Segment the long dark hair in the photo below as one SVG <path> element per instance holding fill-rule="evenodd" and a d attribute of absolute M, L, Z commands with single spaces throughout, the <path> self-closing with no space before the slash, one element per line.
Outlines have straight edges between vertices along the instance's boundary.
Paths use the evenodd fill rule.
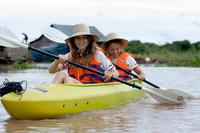
<path fill-rule="evenodd" d="M 72 61 L 79 63 L 81 63 L 81 57 L 82 59 L 86 58 L 84 59 L 89 59 L 89 61 L 94 58 L 95 58 L 95 57 L 97 50 L 96 45 L 94 44 L 95 42 L 93 38 L 94 37 L 92 37 L 88 35 L 87 38 L 89 43 L 86 48 L 86 49 L 82 55 L 80 53 L 78 48 L 75 43 L 74 38 L 75 37 L 71 38 L 70 43 L 70 50 L 72 57 Z M 86 63 L 90 63 L 88 62 L 87 62 Z M 85 64 L 87 65 L 89 64 Z"/>

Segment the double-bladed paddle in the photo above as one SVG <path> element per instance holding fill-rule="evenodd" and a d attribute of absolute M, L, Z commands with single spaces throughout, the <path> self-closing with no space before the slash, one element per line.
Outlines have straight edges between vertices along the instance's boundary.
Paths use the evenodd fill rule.
<path fill-rule="evenodd" d="M 147 93 L 152 97 L 158 101 L 158 102 L 168 104 L 180 104 L 185 103 L 184 98 L 184 96 L 174 93 L 170 92 L 160 89 L 146 87 L 142 87 L 117 78 L 113 77 L 110 79 L 112 79 L 119 82 L 123 83 L 132 87 L 142 90 Z M 55 55 L 49 53 L 35 48 L 22 43 L 17 39 L 16 35 L 15 37 L 11 36 L 11 34 L 14 35 L 12 32 L 4 28 L 0 27 L 0 45 L 7 47 L 11 47 L 13 48 L 20 47 L 40 53 L 46 55 L 55 59 L 59 59 L 59 57 Z M 98 74 L 104 76 L 104 73 L 94 70 L 82 65 L 76 63 L 71 61 L 68 61 L 68 63 L 73 65 L 87 70 Z"/>
<path fill-rule="evenodd" d="M 53 41 L 56 42 L 56 40 L 60 40 L 58 41 L 61 42 L 65 43 L 65 41 L 64 41 L 66 38 L 61 31 L 59 31 L 56 29 L 52 27 L 47 27 L 41 32 L 45 35 L 44 36 Z M 186 92 L 182 91 L 183 90 L 171 89 L 165 89 L 165 91 L 171 92 L 176 94 L 179 95 L 183 96 L 184 98 L 189 99 L 193 98 L 195 97 L 191 95 Z M 145 78 L 143 81 L 144 82 L 148 84 L 153 87 L 158 88 L 156 89 L 161 89 L 160 87 L 156 85 L 151 82 L 146 80 Z M 125 72 L 133 76 L 138 79 L 138 76 L 133 73 L 129 71 L 127 71 L 124 69 L 118 66 L 115 67 L 117 67 Z M 58 39 L 55 39 L 56 38 Z"/>

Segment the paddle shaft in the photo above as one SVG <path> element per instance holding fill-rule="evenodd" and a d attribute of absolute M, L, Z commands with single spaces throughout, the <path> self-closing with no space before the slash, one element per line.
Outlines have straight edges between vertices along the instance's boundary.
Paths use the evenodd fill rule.
<path fill-rule="evenodd" d="M 126 70 L 119 66 L 115 64 L 116 67 L 121 70 L 127 73 L 128 74 L 133 76 L 138 79 L 138 76 L 131 72 Z M 160 87 L 150 82 L 145 79 L 143 81 L 148 84 L 156 88 L 160 88 Z"/>
<path fill-rule="evenodd" d="M 87 70 L 98 74 L 102 76 L 104 76 L 104 73 L 101 72 L 93 69 L 91 69 L 82 65 L 76 63 L 71 61 L 66 61 L 70 64 Z M 33 47 L 28 46 L 28 49 L 42 54 L 46 55 L 55 59 L 59 59 L 59 57 L 55 55 L 41 50 Z M 136 85 L 120 79 L 113 77 L 110 78 L 112 79 L 119 82 L 123 83 L 132 87 L 134 87 L 141 90 L 143 88 L 141 87 Z"/>

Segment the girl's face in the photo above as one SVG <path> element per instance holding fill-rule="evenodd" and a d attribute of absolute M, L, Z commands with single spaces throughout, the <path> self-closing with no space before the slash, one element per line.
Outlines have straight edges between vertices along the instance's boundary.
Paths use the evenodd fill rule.
<path fill-rule="evenodd" d="M 79 50 L 84 50 L 88 45 L 90 40 L 89 40 L 88 36 L 82 35 L 84 36 L 78 36 L 74 37 L 75 44 Z"/>
<path fill-rule="evenodd" d="M 107 51 L 109 55 L 115 58 L 119 56 L 119 55 L 122 51 L 122 48 L 119 42 L 114 42 L 110 43 L 110 44 L 108 48 L 108 51 Z"/>

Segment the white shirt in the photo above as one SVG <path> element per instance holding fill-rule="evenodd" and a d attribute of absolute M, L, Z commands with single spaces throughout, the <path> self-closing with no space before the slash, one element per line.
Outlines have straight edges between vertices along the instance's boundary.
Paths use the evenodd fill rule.
<path fill-rule="evenodd" d="M 126 61 L 130 68 L 133 70 L 137 67 L 139 66 L 135 60 L 132 56 L 128 56 L 127 60 Z"/>
<path fill-rule="evenodd" d="M 97 51 L 97 56 L 96 54 L 97 61 L 101 62 L 102 64 L 103 69 L 106 70 L 110 70 L 108 71 L 115 70 L 117 69 L 115 67 L 112 63 L 105 55 L 102 51 Z"/>

